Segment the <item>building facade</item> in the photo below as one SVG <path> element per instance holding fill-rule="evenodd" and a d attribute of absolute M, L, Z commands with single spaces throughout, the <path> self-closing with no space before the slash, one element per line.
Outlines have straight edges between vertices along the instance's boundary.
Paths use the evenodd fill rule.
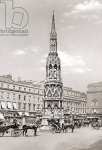
<path fill-rule="evenodd" d="M 64 87 L 63 92 L 63 103 L 64 111 L 68 113 L 79 114 L 86 114 L 87 112 L 87 95 L 85 93 L 74 90 L 72 88 Z"/>
<path fill-rule="evenodd" d="M 95 82 L 97 83 L 92 83 L 88 85 L 87 96 L 88 111 L 90 113 L 102 113 L 102 82 Z"/>
<path fill-rule="evenodd" d="M 11 75 L 3 75 L 5 76 L 0 76 L 0 112 L 6 114 L 4 113 L 12 112 L 10 113 L 17 112 L 23 114 L 21 113 L 26 113 L 26 115 L 31 114 L 42 113 L 44 108 L 44 80 L 43 82 L 35 83 L 32 81 L 17 81 L 13 80 Z M 63 88 L 63 107 L 64 111 L 70 113 L 74 113 L 85 114 L 86 112 L 87 97 L 85 93 L 82 93 L 78 91 L 73 90 L 72 88 L 64 87 Z"/>
<path fill-rule="evenodd" d="M 17 112 L 17 111 L 22 113 L 23 112 L 27 114 L 29 111 L 29 113 L 33 113 L 38 111 L 41 110 L 43 103 L 42 99 L 43 91 L 41 88 L 39 90 L 39 85 L 32 83 L 34 82 L 28 81 L 30 82 L 24 81 L 15 81 L 13 80 L 11 75 L 6 75 L 4 76 L 0 76 L 0 111 L 5 113 L 6 112 Z"/>

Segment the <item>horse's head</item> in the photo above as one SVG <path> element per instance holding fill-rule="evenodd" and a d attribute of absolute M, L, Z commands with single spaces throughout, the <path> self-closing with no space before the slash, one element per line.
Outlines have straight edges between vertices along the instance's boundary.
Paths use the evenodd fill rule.
<path fill-rule="evenodd" d="M 16 129 L 14 128 L 19 128 L 20 124 L 18 123 L 12 123 L 11 126 L 11 128 Z"/>

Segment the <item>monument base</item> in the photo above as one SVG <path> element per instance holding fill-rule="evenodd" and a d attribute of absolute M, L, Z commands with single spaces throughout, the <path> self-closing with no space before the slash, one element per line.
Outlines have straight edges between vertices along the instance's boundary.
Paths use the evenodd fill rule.
<path fill-rule="evenodd" d="M 40 130 L 43 131 L 49 131 L 50 130 L 50 126 L 48 124 L 48 119 L 59 119 L 61 124 L 63 121 L 63 111 L 61 111 L 56 109 L 53 113 L 49 110 L 46 110 L 42 118 L 42 122 Z"/>
<path fill-rule="evenodd" d="M 46 121 L 50 118 L 47 116 L 43 116 L 42 118 L 42 122 L 41 126 L 40 131 L 49 131 L 50 129 L 50 127 L 48 125 L 48 121 Z"/>

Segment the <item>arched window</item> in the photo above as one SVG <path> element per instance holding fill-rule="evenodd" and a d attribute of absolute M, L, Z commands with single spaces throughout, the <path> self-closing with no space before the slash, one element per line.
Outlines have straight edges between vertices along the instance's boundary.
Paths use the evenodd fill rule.
<path fill-rule="evenodd" d="M 50 63 L 49 65 L 49 69 L 52 69 L 52 65 Z"/>
<path fill-rule="evenodd" d="M 58 105 L 56 103 L 54 106 L 55 109 L 58 109 Z"/>
<path fill-rule="evenodd" d="M 47 109 L 51 109 L 51 105 L 49 103 L 47 107 L 49 108 Z"/>
<path fill-rule="evenodd" d="M 56 65 L 55 63 L 54 68 L 57 69 L 57 64 Z"/>

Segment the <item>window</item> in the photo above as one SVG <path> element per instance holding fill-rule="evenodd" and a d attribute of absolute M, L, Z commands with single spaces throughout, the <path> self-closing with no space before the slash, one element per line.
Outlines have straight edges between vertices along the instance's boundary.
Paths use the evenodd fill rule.
<path fill-rule="evenodd" d="M 21 95 L 18 95 L 18 99 L 20 100 L 21 99 Z"/>
<path fill-rule="evenodd" d="M 29 112 L 31 109 L 31 103 L 29 103 L 28 106 Z"/>
<path fill-rule="evenodd" d="M 15 100 L 15 93 L 13 93 L 13 100 Z"/>
<path fill-rule="evenodd" d="M 39 111 L 40 105 L 40 104 L 37 104 L 37 108 Z"/>
<path fill-rule="evenodd" d="M 33 104 L 33 111 L 35 111 L 35 104 Z"/>
<path fill-rule="evenodd" d="M 55 63 L 54 68 L 57 69 L 57 64 L 56 65 Z"/>
<path fill-rule="evenodd" d="M 1 92 L 1 98 L 3 98 L 4 94 L 4 92 Z"/>
<path fill-rule="evenodd" d="M 21 103 L 19 101 L 18 105 L 18 109 L 21 110 Z"/>
<path fill-rule="evenodd" d="M 52 65 L 50 63 L 49 65 L 49 69 L 52 69 Z"/>
<path fill-rule="evenodd" d="M 9 99 L 9 93 L 7 93 L 7 99 Z"/>
<path fill-rule="evenodd" d="M 35 89 L 35 94 L 38 94 L 38 89 Z"/>
<path fill-rule="evenodd" d="M 8 90 L 9 88 L 9 83 L 7 86 Z"/>
<path fill-rule="evenodd" d="M 23 109 L 26 110 L 26 103 L 23 103 L 24 106 Z"/>
<path fill-rule="evenodd" d="M 71 91 L 68 91 L 68 95 L 70 96 L 71 95 Z"/>
<path fill-rule="evenodd" d="M 15 89 L 15 86 L 13 86 L 13 89 Z"/>
<path fill-rule="evenodd" d="M 2 82 L 1 85 L 2 89 L 4 85 Z"/>
<path fill-rule="evenodd" d="M 19 90 L 21 90 L 21 87 L 19 87 Z"/>
<path fill-rule="evenodd" d="M 24 88 L 24 91 L 26 91 L 26 88 Z"/>
<path fill-rule="evenodd" d="M 31 99 L 31 95 L 29 95 L 29 103 Z"/>
<path fill-rule="evenodd" d="M 26 100 L 26 96 L 24 94 L 24 102 Z"/>

